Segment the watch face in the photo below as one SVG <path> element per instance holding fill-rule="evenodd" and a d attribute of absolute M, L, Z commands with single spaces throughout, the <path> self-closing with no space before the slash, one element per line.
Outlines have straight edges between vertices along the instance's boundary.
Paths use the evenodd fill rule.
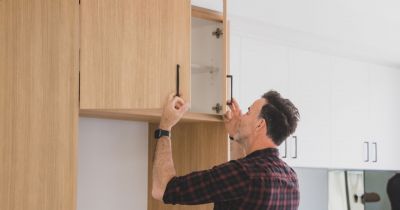
<path fill-rule="evenodd" d="M 157 129 L 155 132 L 155 138 L 158 139 L 162 137 L 163 136 L 169 136 L 169 131 L 161 130 L 162 129 Z"/>
<path fill-rule="evenodd" d="M 159 129 L 158 128 L 155 132 L 155 138 L 157 139 L 161 137 L 161 130 Z"/>

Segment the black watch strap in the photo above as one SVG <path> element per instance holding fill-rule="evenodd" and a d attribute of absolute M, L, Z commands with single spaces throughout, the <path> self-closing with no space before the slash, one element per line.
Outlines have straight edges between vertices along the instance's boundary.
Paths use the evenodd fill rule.
<path fill-rule="evenodd" d="M 166 130 L 158 129 L 155 131 L 155 133 L 154 137 L 157 139 L 162 138 L 160 137 L 165 136 L 169 137 L 170 136 L 170 132 Z"/>

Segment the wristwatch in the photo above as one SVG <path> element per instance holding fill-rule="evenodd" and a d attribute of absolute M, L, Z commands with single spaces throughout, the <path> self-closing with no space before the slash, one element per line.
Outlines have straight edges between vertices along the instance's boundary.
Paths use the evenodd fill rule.
<path fill-rule="evenodd" d="M 170 137 L 170 132 L 166 130 L 158 129 L 155 131 L 155 138 L 158 139 L 164 136 Z"/>

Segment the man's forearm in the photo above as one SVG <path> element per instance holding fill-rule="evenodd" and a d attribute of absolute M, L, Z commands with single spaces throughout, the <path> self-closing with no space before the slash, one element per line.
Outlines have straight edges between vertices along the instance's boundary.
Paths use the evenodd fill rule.
<path fill-rule="evenodd" d="M 172 157 L 172 153 L 171 140 L 169 137 L 161 137 L 157 142 L 154 158 L 153 165 L 153 172 L 152 177 L 153 175 L 152 195 L 154 199 L 162 200 L 166 187 L 168 183 L 176 174 Z"/>

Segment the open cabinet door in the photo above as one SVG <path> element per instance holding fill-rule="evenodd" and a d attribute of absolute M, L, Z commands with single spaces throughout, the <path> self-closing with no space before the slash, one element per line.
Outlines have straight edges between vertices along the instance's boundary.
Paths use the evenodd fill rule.
<path fill-rule="evenodd" d="M 223 79 L 222 85 L 224 96 L 224 100 L 225 102 L 229 100 L 233 97 L 234 99 L 233 86 L 233 80 L 234 75 L 230 75 L 230 23 L 228 19 L 227 0 L 223 0 L 223 51 L 222 49 L 223 57 L 223 67 L 224 75 L 227 75 Z M 229 141 L 229 160 L 233 160 L 241 158 L 245 156 L 245 152 L 242 146 L 238 143 L 234 141 Z M 223 106 L 223 112 L 225 113 L 228 109 L 225 103 Z"/>
<path fill-rule="evenodd" d="M 223 113 L 225 113 L 227 109 L 226 101 L 231 99 L 232 92 L 231 85 L 233 81 L 233 78 L 228 76 L 230 74 L 229 67 L 229 23 L 227 17 L 227 0 L 223 0 L 223 47 L 222 54 L 223 52 L 222 59 L 222 67 L 223 75 L 226 75 L 226 77 L 223 77 L 222 88 L 223 97 L 222 103 L 223 101 L 222 109 Z"/>
<path fill-rule="evenodd" d="M 172 128 L 172 134 L 171 138 L 172 142 L 172 146 L 173 158 L 176 170 L 178 176 L 187 174 L 194 171 L 204 170 L 212 168 L 214 166 L 228 161 L 228 143 L 227 136 L 223 123 L 180 123 Z M 149 162 L 148 174 L 149 178 L 148 189 L 148 210 L 182 210 L 186 209 L 205 210 L 209 210 L 213 209 L 213 204 L 191 206 L 175 205 L 166 205 L 152 198 L 151 194 L 152 184 L 152 171 L 154 154 L 156 146 L 156 139 L 154 139 L 154 132 L 157 128 L 159 124 L 149 124 Z"/>

